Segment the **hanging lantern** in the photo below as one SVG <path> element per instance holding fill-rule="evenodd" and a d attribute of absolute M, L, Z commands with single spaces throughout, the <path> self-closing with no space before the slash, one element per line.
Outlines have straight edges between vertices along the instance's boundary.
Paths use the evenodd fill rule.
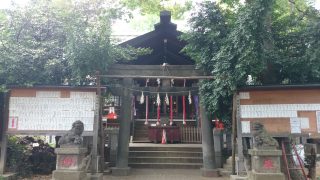
<path fill-rule="evenodd" d="M 190 105 L 191 104 L 192 104 L 191 91 L 189 91 L 188 100 Z"/>
<path fill-rule="evenodd" d="M 169 105 L 169 100 L 167 92 L 166 95 L 165 99 L 166 105 Z"/>
<path fill-rule="evenodd" d="M 107 119 L 109 120 L 113 120 L 117 119 L 117 115 L 115 111 L 115 108 L 113 107 L 109 107 L 109 113 L 107 115 Z"/>
<path fill-rule="evenodd" d="M 144 102 L 144 95 L 143 90 L 140 98 L 140 104 L 143 104 Z"/>

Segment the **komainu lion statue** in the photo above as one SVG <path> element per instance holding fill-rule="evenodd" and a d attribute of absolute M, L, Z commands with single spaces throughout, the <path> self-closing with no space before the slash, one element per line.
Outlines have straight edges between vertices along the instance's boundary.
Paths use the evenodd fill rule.
<path fill-rule="evenodd" d="M 72 124 L 72 129 L 70 130 L 59 139 L 58 144 L 61 145 L 81 145 L 83 142 L 82 134 L 84 130 L 84 125 L 82 121 L 78 120 Z"/>
<path fill-rule="evenodd" d="M 265 129 L 263 124 L 257 122 L 253 124 L 253 136 L 254 140 L 253 147 L 257 149 L 277 149 L 278 147 L 279 146 L 277 141 L 267 133 Z"/>

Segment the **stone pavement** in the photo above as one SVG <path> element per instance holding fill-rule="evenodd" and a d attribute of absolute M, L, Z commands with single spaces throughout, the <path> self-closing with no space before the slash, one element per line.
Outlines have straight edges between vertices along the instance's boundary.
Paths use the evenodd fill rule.
<path fill-rule="evenodd" d="M 128 176 L 121 176 L 119 177 L 110 175 L 106 175 L 104 176 L 104 180 L 226 180 L 230 179 L 228 177 L 210 178 L 203 177 L 202 178 L 200 169 L 131 169 L 131 174 Z"/>

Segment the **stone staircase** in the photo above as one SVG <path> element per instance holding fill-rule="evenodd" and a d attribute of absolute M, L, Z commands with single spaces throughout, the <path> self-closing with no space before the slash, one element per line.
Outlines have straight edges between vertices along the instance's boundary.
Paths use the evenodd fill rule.
<path fill-rule="evenodd" d="M 160 144 L 155 144 L 155 146 L 141 147 L 143 146 L 137 147 L 129 147 L 129 167 L 136 168 L 144 168 L 167 169 L 198 169 L 202 167 L 202 151 L 201 146 L 193 147 L 188 147 L 189 144 L 182 145 L 168 144 L 164 145 Z"/>

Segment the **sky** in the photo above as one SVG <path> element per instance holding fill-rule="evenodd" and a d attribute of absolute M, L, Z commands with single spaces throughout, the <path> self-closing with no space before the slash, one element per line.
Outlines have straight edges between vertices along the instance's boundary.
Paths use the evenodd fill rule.
<path fill-rule="evenodd" d="M 113 34 L 117 36 L 130 35 L 135 36 L 140 35 L 150 30 L 141 31 L 139 32 L 131 27 L 127 22 L 123 21 L 116 21 L 114 25 L 113 26 Z M 187 22 L 185 21 L 178 21 L 172 20 L 174 24 L 175 22 L 177 25 L 178 30 L 183 31 L 187 25 Z M 12 0 L 0 0 L 0 9 L 5 9 L 10 7 L 10 3 Z M 15 2 L 21 5 L 25 4 L 30 0 L 13 0 Z M 320 10 L 320 0 L 315 0 L 315 8 L 319 10 Z M 199 1 L 204 1 L 202 0 L 196 0 Z M 141 17 L 136 17 L 139 18 L 143 18 Z M 130 36 L 127 37 L 130 38 Z M 135 15 L 138 16 L 140 15 Z"/>

